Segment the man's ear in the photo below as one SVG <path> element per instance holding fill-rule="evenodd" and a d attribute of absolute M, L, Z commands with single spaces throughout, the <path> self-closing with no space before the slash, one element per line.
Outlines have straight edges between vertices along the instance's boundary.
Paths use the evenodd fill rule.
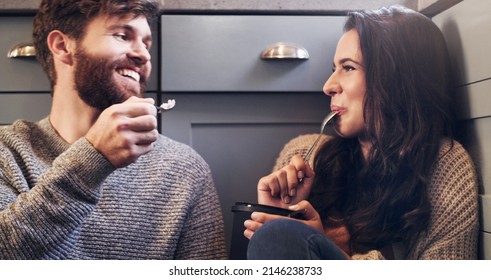
<path fill-rule="evenodd" d="M 71 65 L 73 64 L 73 58 L 75 46 L 75 41 L 68 36 L 62 32 L 58 30 L 54 30 L 49 33 L 47 39 L 47 43 L 50 50 L 52 54 L 54 59 L 66 64 Z"/>

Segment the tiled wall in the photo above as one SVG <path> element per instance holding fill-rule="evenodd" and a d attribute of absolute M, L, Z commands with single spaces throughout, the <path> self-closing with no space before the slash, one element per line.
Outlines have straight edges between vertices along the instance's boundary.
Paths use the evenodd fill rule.
<path fill-rule="evenodd" d="M 480 258 L 491 259 L 491 121 L 491 7 L 491 1 L 466 0 L 433 18 L 434 22 L 439 26 L 445 35 L 452 59 L 456 82 L 458 86 L 456 97 L 459 109 L 458 116 L 461 124 L 459 133 L 461 141 L 471 154 L 478 168 L 480 187 L 481 221 L 480 244 Z"/>

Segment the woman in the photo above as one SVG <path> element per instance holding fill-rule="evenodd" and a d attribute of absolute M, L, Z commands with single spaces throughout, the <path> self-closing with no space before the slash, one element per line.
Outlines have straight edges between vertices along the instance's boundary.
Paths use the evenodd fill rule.
<path fill-rule="evenodd" d="M 450 100 L 452 90 L 448 55 L 444 39 L 440 31 L 432 21 L 423 15 L 402 7 L 391 7 L 373 11 L 354 12 L 349 14 L 344 33 L 337 46 L 333 66 L 333 73 L 322 89 L 331 99 L 331 110 L 337 112 L 334 123 L 335 136 L 327 137 L 316 153 L 312 168 L 302 157 L 315 139 L 316 135 L 303 135 L 289 142 L 279 156 L 274 173 L 260 179 L 258 186 L 258 202 L 294 210 L 305 209 L 304 220 L 286 219 L 263 213 L 253 213 L 250 220 L 246 221 L 244 235 L 251 239 L 247 258 L 298 259 L 473 259 L 477 258 L 478 200 L 476 172 L 470 157 L 459 143 L 451 139 L 451 123 Z"/>

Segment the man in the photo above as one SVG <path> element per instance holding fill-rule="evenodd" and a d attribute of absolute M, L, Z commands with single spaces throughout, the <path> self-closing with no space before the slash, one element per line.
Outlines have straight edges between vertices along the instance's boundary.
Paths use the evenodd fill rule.
<path fill-rule="evenodd" d="M 49 117 L 36 123 L 20 120 L 0 131 L 0 257 L 7 259 L 222 259 L 226 257 L 222 216 L 216 192 L 209 167 L 197 153 L 189 147 L 158 134 L 156 127 L 156 110 L 152 99 L 142 98 L 151 67 L 149 49 L 153 41 L 148 22 L 159 14 L 159 3 L 153 0 L 101 1 L 79 0 L 43 0 L 34 22 L 34 38 L 38 59 L 49 77 L 52 87 L 52 107 Z"/>

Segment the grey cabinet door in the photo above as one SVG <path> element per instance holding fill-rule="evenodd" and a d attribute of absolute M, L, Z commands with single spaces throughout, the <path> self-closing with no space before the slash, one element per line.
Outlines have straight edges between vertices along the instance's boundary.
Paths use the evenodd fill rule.
<path fill-rule="evenodd" d="M 272 92 L 320 91 L 324 83 L 331 73 L 333 55 L 345 21 L 345 17 L 327 16 L 257 16 L 163 15 L 162 20 L 162 87 L 164 91 L 240 92 L 239 91 Z M 310 55 L 309 60 L 261 60 L 260 55 L 264 49 L 277 42 L 293 43 L 304 47 Z"/>
<path fill-rule="evenodd" d="M 48 116 L 51 104 L 51 95 L 48 93 L 0 93 L 0 125 L 6 125 L 11 123 L 18 119 L 23 119 L 31 121 L 36 121 Z"/>
<path fill-rule="evenodd" d="M 175 108 L 161 115 L 162 129 L 162 134 L 191 146 L 208 162 L 213 173 L 224 217 L 227 243 L 230 246 L 233 223 L 233 215 L 231 209 L 235 202 L 257 202 L 256 186 L 260 177 L 269 174 L 278 155 L 284 144 L 297 135 L 309 133 L 318 133 L 321 121 L 329 111 L 329 98 L 320 92 L 310 93 L 262 93 L 183 93 L 163 94 L 162 98 L 166 100 L 173 97 L 176 101 Z"/>

